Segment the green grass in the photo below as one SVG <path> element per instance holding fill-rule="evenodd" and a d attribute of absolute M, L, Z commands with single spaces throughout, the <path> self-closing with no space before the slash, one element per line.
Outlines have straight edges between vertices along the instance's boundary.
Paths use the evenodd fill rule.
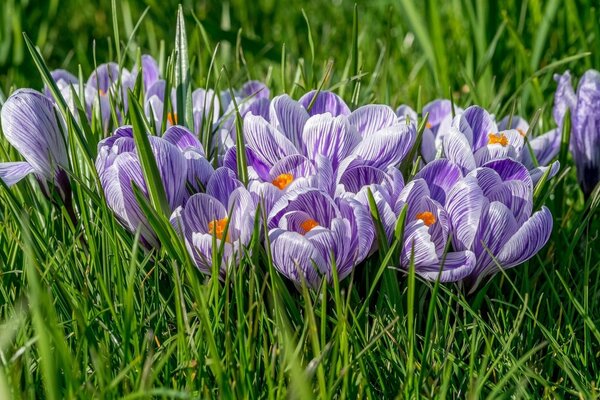
<path fill-rule="evenodd" d="M 0 398 L 279 398 L 502 397 L 591 398 L 600 396 L 600 277 L 598 195 L 585 204 L 577 185 L 572 161 L 563 154 L 563 173 L 549 183 L 554 186 L 545 200 L 556 220 L 550 243 L 531 261 L 497 276 L 470 296 L 455 285 L 438 285 L 382 267 L 389 261 L 375 256 L 356 269 L 354 276 L 318 291 L 297 290 L 273 270 L 269 253 L 255 240 L 252 254 L 223 282 L 200 275 L 159 216 L 154 223 L 163 227 L 164 251 L 148 253 L 138 246 L 136 238 L 118 225 L 99 192 L 90 158 L 102 133 L 93 126 L 71 127 L 69 144 L 73 161 L 74 202 L 81 216 L 74 227 L 65 209 L 48 204 L 32 179 L 0 191 Z M 311 87 L 335 88 L 349 103 L 383 102 L 396 106 L 404 102 L 417 106 L 437 97 L 452 95 L 458 105 L 481 104 L 501 116 L 513 110 L 530 119 L 542 108 L 536 135 L 551 128 L 552 73 L 569 68 L 577 75 L 589 67 L 600 68 L 599 7 L 592 0 L 478 2 L 474 0 L 374 2 L 359 3 L 355 20 L 354 3 L 318 2 L 282 6 L 276 1 L 184 2 L 192 86 L 228 86 L 225 66 L 233 87 L 249 78 L 265 80 L 276 95 L 286 90 L 298 96 Z M 175 48 L 177 1 L 116 2 L 119 32 L 115 35 L 110 1 L 82 4 L 53 0 L 40 7 L 33 1 L 7 0 L 0 8 L 0 86 L 5 95 L 14 87 L 42 87 L 42 79 L 20 33 L 25 30 L 51 68 L 65 67 L 88 74 L 94 65 L 124 55 L 126 66 L 134 63 L 138 46 L 154 55 L 169 54 Z M 17 160 L 19 155 L 1 138 L 0 160 Z M 147 4 L 149 9 L 129 47 L 125 46 Z M 160 208 L 160 190 L 147 206 L 148 212 Z"/>

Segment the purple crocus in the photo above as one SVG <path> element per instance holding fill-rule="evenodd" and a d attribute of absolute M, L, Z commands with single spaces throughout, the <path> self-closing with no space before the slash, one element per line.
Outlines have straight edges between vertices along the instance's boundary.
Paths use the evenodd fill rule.
<path fill-rule="evenodd" d="M 478 286 L 483 279 L 503 269 L 512 268 L 526 261 L 539 252 L 549 239 L 552 229 L 552 215 L 546 207 L 532 214 L 533 204 L 533 184 L 530 174 L 522 164 L 510 159 L 491 161 L 471 171 L 452 188 L 448 194 L 444 206 L 447 211 L 452 231 L 452 240 L 454 251 L 472 251 L 476 258 L 476 263 L 470 274 L 465 278 L 472 291 Z"/>
<path fill-rule="evenodd" d="M 368 210 L 361 204 L 353 200 L 333 199 L 324 191 L 314 188 L 300 188 L 288 193 L 277 201 L 268 217 L 269 239 L 274 266 L 278 271 L 299 286 L 304 281 L 310 288 L 317 288 L 324 278 L 330 283 L 333 278 L 333 269 L 334 265 L 340 280 L 348 276 L 356 266 L 366 258 L 371 249 L 375 234 Z"/>
<path fill-rule="evenodd" d="M 68 177 L 65 171 L 69 171 L 69 164 L 66 145 L 66 129 L 63 121 L 50 98 L 32 89 L 21 89 L 14 92 L 3 105 L 1 112 L 1 121 L 3 133 L 8 141 L 21 155 L 26 161 L 0 163 L 0 177 L 8 187 L 18 182 L 30 173 L 34 173 L 46 196 L 50 195 L 48 183 L 55 184 L 62 198 L 66 202 L 70 201 L 70 186 Z"/>
<path fill-rule="evenodd" d="M 562 75 L 555 75 L 558 85 L 555 97 L 553 113 L 557 123 L 562 129 L 565 112 L 568 108 L 572 119 L 570 147 L 577 169 L 578 180 L 586 197 L 590 195 L 600 180 L 600 72 L 593 70 L 588 70 L 581 78 L 577 88 L 577 93 L 574 92 L 571 82 L 571 77 L 568 71 Z"/>
<path fill-rule="evenodd" d="M 550 178 L 558 172 L 559 166 L 558 162 L 553 163 L 549 166 L 543 165 L 540 161 L 549 162 L 556 154 L 558 150 L 558 143 L 556 130 L 531 141 L 532 150 L 541 166 L 535 166 L 525 140 L 524 136 L 520 130 L 516 129 L 499 130 L 494 118 L 483 108 L 476 106 L 471 106 L 461 114 L 455 117 L 449 130 L 443 137 L 443 148 L 445 157 L 461 167 L 465 174 L 493 160 L 508 158 L 523 162 L 529 169 L 534 185 L 542 176 L 550 168 Z"/>
<path fill-rule="evenodd" d="M 126 126 L 117 129 L 112 136 L 101 141 L 98 146 L 98 156 L 96 160 L 96 167 L 108 206 L 116 215 L 121 223 L 132 232 L 140 230 L 142 242 L 149 247 L 158 247 L 160 244 L 146 217 L 142 212 L 133 192 L 133 184 L 139 187 L 143 194 L 147 196 L 147 189 L 134 141 L 132 127 Z M 197 138 L 183 127 L 175 126 L 165 132 L 163 137 L 149 136 L 150 142 L 164 187 L 169 206 L 173 210 L 183 204 L 191 194 L 206 186 L 213 172 L 212 167 L 204 157 L 204 151 Z"/>
<path fill-rule="evenodd" d="M 182 234 L 189 252 L 197 267 L 203 272 L 209 274 L 212 269 L 214 250 L 221 248 L 223 252 L 219 262 L 220 277 L 224 277 L 229 268 L 239 261 L 250 241 L 254 227 L 256 207 L 251 195 L 235 177 L 229 169 L 221 167 L 212 175 L 207 184 L 205 193 L 198 193 L 190 197 L 184 206 L 176 209 L 171 218 L 172 225 Z"/>

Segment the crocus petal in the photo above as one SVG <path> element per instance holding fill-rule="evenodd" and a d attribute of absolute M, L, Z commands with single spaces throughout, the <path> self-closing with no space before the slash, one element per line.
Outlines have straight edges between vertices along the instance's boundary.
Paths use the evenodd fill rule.
<path fill-rule="evenodd" d="M 210 163 L 199 151 L 190 148 L 184 151 L 183 155 L 186 161 L 187 168 L 187 174 L 186 179 L 188 184 L 196 191 L 202 191 L 202 189 L 206 187 L 210 178 L 214 173 L 214 169 Z"/>
<path fill-rule="evenodd" d="M 202 145 L 196 136 L 191 133 L 188 129 L 179 125 L 175 125 L 168 128 L 163 135 L 163 139 L 179 148 L 179 149 L 184 150 L 188 148 L 192 148 L 204 156 L 204 150 Z"/>
<path fill-rule="evenodd" d="M 0 164 L 0 179 L 9 187 L 15 184 L 34 171 L 30 164 L 26 162 L 5 162 Z"/>
<path fill-rule="evenodd" d="M 209 234 L 209 225 L 212 221 L 219 220 L 227 217 L 227 211 L 224 205 L 217 199 L 209 195 L 202 193 L 198 193 L 190 197 L 187 202 L 183 211 L 182 217 L 187 229 L 192 232 L 197 232 L 205 234 Z"/>
<path fill-rule="evenodd" d="M 188 242 L 188 250 L 194 259 L 197 266 L 201 272 L 208 274 L 212 273 L 212 266 L 213 244 L 215 241 L 214 236 L 209 234 L 193 233 L 191 243 Z M 229 243 L 224 243 L 223 247 L 223 251 L 220 268 L 220 275 L 224 276 L 229 265 L 235 248 Z M 217 239 L 215 244 L 220 248 L 221 241 Z"/>
<path fill-rule="evenodd" d="M 39 92 L 29 89 L 21 89 L 16 91 L 6 100 L 1 111 L 1 120 L 3 133 L 11 145 L 16 148 L 37 174 L 47 180 L 52 181 L 58 168 L 69 169 L 66 146 L 66 138 L 62 135 L 66 130 L 51 100 Z"/>
<path fill-rule="evenodd" d="M 350 154 L 353 149 L 360 143 L 361 138 L 355 128 L 349 124 L 348 119 L 344 116 L 333 117 L 328 113 L 313 116 L 308 119 L 304 127 L 302 137 L 308 158 L 315 161 L 319 155 L 324 156 L 331 160 L 333 169 L 336 170 L 341 161 Z"/>
<path fill-rule="evenodd" d="M 350 115 L 350 110 L 344 101 L 339 96 L 332 92 L 326 91 L 322 91 L 318 92 L 314 90 L 307 93 L 299 99 L 298 103 L 303 106 L 303 108 L 307 110 L 310 116 L 327 113 L 328 112 L 334 116 L 343 115 Z"/>
<path fill-rule="evenodd" d="M 437 154 L 437 150 L 435 137 L 433 133 L 429 128 L 425 128 L 422 135 L 421 154 L 426 164 L 434 160 Z"/>
<path fill-rule="evenodd" d="M 558 160 L 554 162 L 549 166 L 533 168 L 530 172 L 531 177 L 533 186 L 535 187 L 539 181 L 549 168 L 550 172 L 547 179 L 551 179 L 553 177 L 559 172 L 560 168 L 560 163 Z"/>
<path fill-rule="evenodd" d="M 310 161 L 305 157 L 299 154 L 293 154 L 285 157 L 276 162 L 269 172 L 269 181 L 272 181 L 282 174 L 290 174 L 293 180 L 315 174 L 315 169 Z"/>
<path fill-rule="evenodd" d="M 181 203 L 184 192 L 183 191 L 187 177 L 187 163 L 185 158 L 178 148 L 165 140 L 161 138 L 150 136 L 150 141 L 162 182 L 164 186 L 166 196 L 172 211 Z"/>
<path fill-rule="evenodd" d="M 282 133 L 295 145 L 297 149 L 302 149 L 302 132 L 305 124 L 309 117 L 305 109 L 297 102 L 292 99 L 287 95 L 281 95 L 276 97 L 271 101 L 270 108 L 270 121 L 273 126 Z"/>
<path fill-rule="evenodd" d="M 234 190 L 243 185 L 236 177 L 235 173 L 229 169 L 224 167 L 219 167 L 211 177 L 206 186 L 206 193 L 212 196 L 218 200 L 224 205 L 228 204 L 228 200 L 231 194 Z"/>
<path fill-rule="evenodd" d="M 445 156 L 451 161 L 462 168 L 463 173 L 467 173 L 477 167 L 471 146 L 467 138 L 464 134 L 454 127 L 452 127 L 448 133 L 443 138 L 443 145 Z"/>
<path fill-rule="evenodd" d="M 247 148 L 253 150 L 257 158 L 267 165 L 272 166 L 285 156 L 298 153 L 295 146 L 282 134 L 276 130 L 262 117 L 249 114 L 244 119 L 243 130 Z"/>
<path fill-rule="evenodd" d="M 514 129 L 518 131 L 524 136 L 528 132 L 529 128 L 529 124 L 526 120 L 519 116 L 511 116 L 506 116 L 498 123 L 498 127 L 499 131 L 502 131 L 510 129 Z"/>
<path fill-rule="evenodd" d="M 360 107 L 353 111 L 348 118 L 349 122 L 353 125 L 361 136 L 364 137 L 368 136 L 384 128 L 394 125 L 398 119 L 393 110 L 389 106 L 383 105 L 373 104 Z"/>
<path fill-rule="evenodd" d="M 557 83 L 557 89 L 554 96 L 553 115 L 555 121 L 559 127 L 562 127 L 563 119 L 567 109 L 570 109 L 572 114 L 575 109 L 577 101 L 571 82 L 571 77 L 569 71 L 566 71 L 563 75 L 555 74 L 554 79 Z"/>
<path fill-rule="evenodd" d="M 388 179 L 388 175 L 381 169 L 365 165 L 360 165 L 345 170 L 339 181 L 340 184 L 344 185 L 345 190 L 348 192 L 356 193 L 366 186 L 374 184 L 381 185 Z"/>
<path fill-rule="evenodd" d="M 356 258 L 355 263 L 358 263 L 365 259 L 369 254 L 373 246 L 375 239 L 375 229 L 369 209 L 359 202 L 352 199 L 338 199 L 337 202 L 342 216 L 350 221 L 351 226 L 350 231 L 355 233 L 355 235 L 358 239 L 358 250 L 356 254 Z M 386 213 L 385 215 L 380 212 L 380 215 L 384 216 L 383 218 L 390 216 Z"/>
<path fill-rule="evenodd" d="M 527 169 L 522 164 L 517 161 L 508 158 L 504 159 L 491 161 L 483 165 L 483 167 L 491 168 L 496 171 L 503 181 L 512 180 L 520 180 L 529 185 L 533 187 L 530 175 Z"/>
<path fill-rule="evenodd" d="M 111 62 L 110 63 L 102 64 L 96 68 L 90 76 L 87 82 L 87 85 L 107 93 L 114 82 L 116 82 L 119 78 L 119 67 L 117 63 Z"/>
<path fill-rule="evenodd" d="M 423 179 L 427 182 L 432 198 L 440 203 L 445 206 L 447 194 L 458 181 L 463 177 L 460 169 L 457 165 L 446 159 L 438 159 L 428 164 L 414 177 Z"/>
<path fill-rule="evenodd" d="M 473 148 L 476 149 L 486 145 L 488 141 L 488 135 L 491 133 L 497 133 L 498 131 L 497 127 L 491 115 L 483 108 L 476 106 L 471 106 L 464 111 L 458 119 L 460 123 L 458 127 L 463 133 L 466 133 L 465 127 L 468 127 L 472 133 L 472 140 Z"/>
<path fill-rule="evenodd" d="M 238 94 L 243 98 L 252 96 L 257 99 L 261 98 L 270 99 L 270 91 L 268 87 L 263 83 L 259 81 L 253 80 L 245 83 L 240 90 Z"/>
<path fill-rule="evenodd" d="M 269 234 L 273 262 L 277 270 L 289 279 L 299 285 L 304 279 L 309 287 L 316 288 L 320 283 L 321 279 L 314 265 L 321 266 L 325 265 L 325 261 L 317 249 L 305 237 L 298 233 L 286 231 L 279 229 L 272 229 Z"/>
<path fill-rule="evenodd" d="M 443 268 L 440 275 L 440 265 L 422 266 L 416 269 L 416 272 L 425 279 L 432 281 L 437 280 L 439 276 L 440 282 L 455 282 L 460 281 L 469 276 L 472 272 L 476 264 L 476 256 L 470 251 L 461 251 L 459 252 L 448 252 L 443 263 Z"/>
<path fill-rule="evenodd" d="M 529 144 L 539 165 L 544 166 L 548 165 L 552 159 L 556 157 L 560 149 L 561 133 L 559 129 L 554 129 L 529 141 Z M 528 147 L 526 145 L 522 152 L 522 163 L 530 169 L 534 167 L 534 164 Z"/>
<path fill-rule="evenodd" d="M 533 214 L 504 245 L 498 254 L 497 259 L 498 263 L 504 268 L 509 268 L 525 262 L 536 254 L 548 241 L 552 230 L 553 222 L 551 213 L 547 207 L 543 206 L 541 210 Z"/>
<path fill-rule="evenodd" d="M 247 190 L 242 186 L 234 190 L 231 194 L 227 205 L 227 209 L 230 210 L 229 219 L 229 224 L 230 238 L 231 242 L 238 242 L 240 245 L 245 246 L 249 243 L 254 229 L 254 223 L 256 215 L 256 205 L 252 196 L 248 190 Z"/>
<path fill-rule="evenodd" d="M 445 99 L 437 99 L 430 102 L 424 106 L 422 111 L 423 115 L 428 114 L 428 119 L 427 121 L 434 133 L 437 133 L 438 128 L 442 121 L 448 117 L 452 115 L 452 101 Z"/>
<path fill-rule="evenodd" d="M 455 185 L 448 195 L 446 207 L 450 220 L 450 224 L 454 234 L 452 238 L 455 250 L 465 250 L 472 249 L 474 242 L 478 224 L 486 201 L 482 190 L 474 177 L 467 177 Z"/>
<path fill-rule="evenodd" d="M 142 70 L 142 76 L 144 87 L 147 89 L 158 80 L 160 75 L 157 61 L 150 55 L 145 54 L 141 56 Z"/>
<path fill-rule="evenodd" d="M 399 164 L 409 152 L 415 139 L 416 134 L 414 125 L 398 124 L 391 127 L 385 128 L 364 138 L 362 142 L 354 149 L 353 154 L 364 164 L 383 169 Z"/>
<path fill-rule="evenodd" d="M 329 226 L 332 219 L 340 216 L 338 208 L 332 198 L 323 191 L 313 188 L 299 188 L 299 189 L 289 192 L 278 201 L 275 204 L 268 218 L 269 227 L 273 227 L 277 226 L 280 218 L 286 212 L 298 210 L 306 212 L 311 215 L 314 220 L 321 226 Z"/>
<path fill-rule="evenodd" d="M 404 233 L 405 237 L 401 256 L 401 264 L 403 268 L 408 268 L 412 258 L 415 266 L 430 265 L 438 263 L 438 258 L 435 245 L 431 239 L 428 227 L 420 220 L 415 220 L 406 224 Z"/>
<path fill-rule="evenodd" d="M 396 115 L 402 119 L 408 118 L 410 122 L 411 122 L 416 124 L 418 119 L 418 114 L 409 106 L 404 104 L 399 106 L 396 110 Z"/>

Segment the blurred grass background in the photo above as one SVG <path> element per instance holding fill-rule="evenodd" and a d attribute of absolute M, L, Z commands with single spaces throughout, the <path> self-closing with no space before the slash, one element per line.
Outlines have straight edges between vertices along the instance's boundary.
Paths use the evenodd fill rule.
<path fill-rule="evenodd" d="M 577 76 L 590 67 L 600 68 L 600 45 L 598 3 L 592 0 L 504 1 L 448 0 L 358 1 L 359 31 L 359 72 L 365 74 L 361 92 L 366 99 L 397 104 L 404 102 L 416 103 L 420 91 L 424 102 L 453 92 L 458 103 L 474 102 L 493 109 L 508 100 L 513 100 L 516 91 L 521 91 L 517 111 L 531 114 L 532 109 L 549 103 L 553 89 L 552 70 L 530 80 L 536 71 L 564 58 L 591 52 L 588 56 L 558 68 L 570 68 Z M 338 0 L 298 1 L 284 5 L 274 0 L 191 1 L 183 0 L 193 58 L 208 60 L 213 49 L 206 49 L 196 18 L 200 22 L 212 46 L 221 41 L 219 61 L 230 69 L 256 79 L 265 79 L 271 66 L 280 64 L 283 44 L 290 67 L 302 59 L 312 64 L 306 13 L 314 43 L 314 63 L 315 79 L 322 77 L 328 60 L 334 61 L 332 83 L 344 79 L 352 53 L 354 2 Z M 39 47 L 51 68 L 64 67 L 76 72 L 79 63 L 87 75 L 93 68 L 94 54 L 98 64 L 114 58 L 110 0 L 83 2 L 68 0 L 5 0 L 0 10 L 2 23 L 0 31 L 0 84 L 5 93 L 11 85 L 41 87 L 41 80 L 25 48 L 21 32 L 25 31 Z M 180 0 L 124 0 L 116 3 L 122 37 L 128 37 L 138 19 L 148 6 L 148 11 L 134 39 L 134 43 L 157 57 L 161 40 L 165 40 L 166 50 L 170 52 L 175 32 L 175 14 Z M 277 93 L 283 90 L 280 79 L 272 79 L 271 85 Z M 295 71 L 289 67 L 286 71 L 291 82 Z M 197 69 L 198 77 L 207 72 Z"/>

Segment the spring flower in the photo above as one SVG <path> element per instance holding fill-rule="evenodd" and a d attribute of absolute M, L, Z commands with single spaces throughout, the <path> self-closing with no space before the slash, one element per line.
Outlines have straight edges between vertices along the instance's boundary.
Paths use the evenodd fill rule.
<path fill-rule="evenodd" d="M 476 264 L 466 280 L 473 291 L 483 279 L 498 272 L 499 268 L 506 269 L 514 267 L 526 261 L 539 252 L 549 239 L 552 229 L 552 215 L 545 206 L 539 211 L 532 213 L 533 203 L 533 184 L 530 174 L 522 164 L 510 159 L 492 161 L 471 171 L 451 189 L 444 204 L 452 229 L 452 240 L 454 251 L 472 251 L 476 258 Z"/>
<path fill-rule="evenodd" d="M 35 175 L 45 194 L 50 195 L 48 183 L 56 185 L 64 202 L 70 200 L 70 185 L 68 177 L 65 171 L 69 171 L 69 164 L 66 145 L 66 129 L 62 119 L 50 98 L 32 89 L 21 89 L 14 92 L 3 105 L 1 112 L 1 121 L 3 133 L 8 141 L 21 155 L 26 161 L 0 163 L 0 178 L 9 186 L 18 182 L 30 173 Z"/>
<path fill-rule="evenodd" d="M 565 112 L 569 108 L 571 119 L 571 135 L 570 146 L 577 169 L 578 180 L 586 197 L 590 195 L 600 180 L 600 72 L 593 70 L 588 70 L 582 77 L 575 93 L 571 84 L 571 79 L 569 71 L 562 75 L 555 75 L 558 85 L 554 105 L 553 113 L 558 126 L 562 127 Z"/>
<path fill-rule="evenodd" d="M 340 281 L 348 276 L 356 266 L 366 258 L 371 249 L 374 236 L 374 230 L 370 216 L 364 206 L 353 200 L 333 199 L 325 192 L 315 188 L 300 188 L 286 194 L 274 206 L 268 217 L 269 237 L 274 266 L 278 271 L 299 286 L 304 281 L 310 288 L 317 288 L 324 278 L 330 283 L 333 278 L 333 266 L 335 266 Z"/>
<path fill-rule="evenodd" d="M 192 195 L 183 207 L 176 209 L 171 218 L 171 223 L 182 235 L 189 253 L 199 269 L 209 275 L 212 269 L 214 244 L 219 248 L 223 247 L 223 253 L 219 263 L 221 277 L 224 277 L 228 269 L 235 262 L 239 262 L 245 248 L 249 243 L 253 232 L 256 207 L 251 195 L 235 177 L 229 169 L 222 167 L 215 171 L 207 183 L 206 192 Z"/>
<path fill-rule="evenodd" d="M 137 186 L 145 196 L 149 196 L 134 141 L 131 126 L 119 127 L 112 136 L 101 141 L 98 146 L 98 156 L 96 160 L 96 167 L 108 206 L 116 215 L 121 223 L 133 233 L 140 228 L 141 240 L 148 247 L 159 247 L 160 244 L 146 217 L 142 212 L 134 194 L 133 183 Z M 190 195 L 190 187 L 193 193 L 206 185 L 213 172 L 212 167 L 204 157 L 204 151 L 197 138 L 184 128 L 176 126 L 166 131 L 163 137 L 149 136 L 150 142 L 171 211 L 183 204 Z"/>

